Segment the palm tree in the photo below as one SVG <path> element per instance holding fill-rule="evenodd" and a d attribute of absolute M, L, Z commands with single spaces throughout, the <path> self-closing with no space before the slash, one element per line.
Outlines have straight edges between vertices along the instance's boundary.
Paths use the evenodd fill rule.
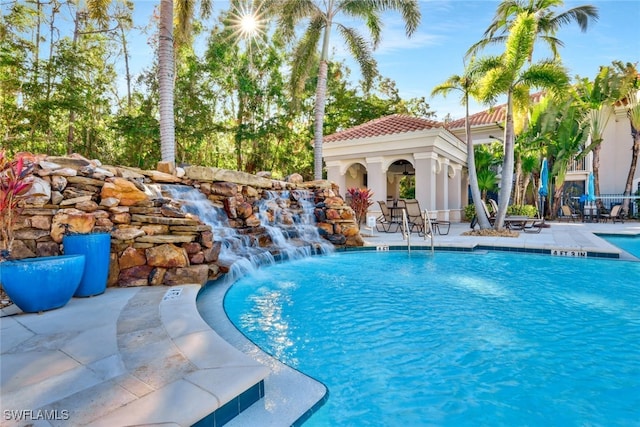
<path fill-rule="evenodd" d="M 498 6 L 493 20 L 483 35 L 483 39 L 471 46 L 467 52 L 467 56 L 475 55 L 481 49 L 491 44 L 504 44 L 516 18 L 521 13 L 527 13 L 536 16 L 538 23 L 536 36 L 541 38 L 548 46 L 552 53 L 554 59 L 559 59 L 558 47 L 564 47 L 563 42 L 555 37 L 557 32 L 562 26 L 576 21 L 582 32 L 587 32 L 589 21 L 598 21 L 599 15 L 596 6 L 586 5 L 577 7 L 555 14 L 554 8 L 564 5 L 564 0 L 503 0 Z M 533 53 L 533 48 L 528 58 L 531 63 Z"/>
<path fill-rule="evenodd" d="M 496 192 L 498 180 L 497 173 L 497 169 L 502 162 L 502 145 L 498 143 L 494 143 L 489 145 L 483 144 L 474 147 L 474 154 L 476 167 L 478 178 L 478 185 L 481 192 L 481 200 L 486 201 L 488 192 Z"/>
<path fill-rule="evenodd" d="M 308 19 L 306 27 L 293 53 L 292 61 L 294 67 L 290 76 L 294 95 L 300 92 L 307 78 L 307 74 L 312 67 L 322 38 L 322 46 L 319 61 L 314 112 L 315 116 L 314 131 L 314 179 L 322 179 L 322 160 L 323 126 L 326 99 L 327 71 L 331 31 L 334 25 L 344 40 L 345 44 L 360 66 L 365 82 L 369 82 L 377 73 L 376 64 L 371 52 L 379 45 L 382 27 L 380 13 L 389 10 L 396 10 L 400 12 L 405 23 L 406 36 L 411 36 L 418 26 L 421 17 L 418 0 L 282 0 L 281 2 L 275 1 L 273 13 L 279 15 L 279 26 L 288 40 L 293 38 L 297 24 Z M 340 15 L 353 19 L 362 19 L 373 41 L 372 47 L 356 28 L 341 24 L 337 20 Z"/>
<path fill-rule="evenodd" d="M 158 62 L 159 69 L 158 73 L 161 154 L 162 161 L 175 165 L 175 129 L 174 106 L 174 86 L 175 64 L 174 42 L 178 45 L 187 42 L 191 34 L 191 24 L 194 13 L 195 1 L 189 0 L 178 0 L 175 5 L 177 13 L 175 39 L 174 38 L 174 0 L 161 0 L 160 7 Z M 211 14 L 211 0 L 201 0 L 201 13 L 204 18 Z"/>
<path fill-rule="evenodd" d="M 503 227 L 513 185 L 514 157 L 514 104 L 518 104 L 522 110 L 529 102 L 529 91 L 531 87 L 545 88 L 551 92 L 564 90 L 568 85 L 568 79 L 565 69 L 558 63 L 554 61 L 544 61 L 524 67 L 530 56 L 537 33 L 537 21 L 536 16 L 526 12 L 519 14 L 512 24 L 506 43 L 505 51 L 501 56 L 481 59 L 481 67 L 487 70 L 479 83 L 479 93 L 482 100 L 487 103 L 493 103 L 498 96 L 507 94 L 507 103 L 504 139 L 504 155 L 502 173 L 502 184 L 499 195 L 499 207 L 494 226 L 498 230 Z"/>
<path fill-rule="evenodd" d="M 472 198 L 474 202 L 476 215 L 480 229 L 487 229 L 491 228 L 485 209 L 481 207 L 482 199 L 478 179 L 478 174 L 476 168 L 474 148 L 471 133 L 469 118 L 469 97 L 474 93 L 477 80 L 475 74 L 474 61 L 472 61 L 466 69 L 462 76 L 456 75 L 451 76 L 443 83 L 435 87 L 431 93 L 432 96 L 441 94 L 446 97 L 451 91 L 455 90 L 461 92 L 461 102 L 465 107 L 465 131 L 467 150 L 467 159 L 469 178 L 471 188 Z"/>
<path fill-rule="evenodd" d="M 546 140 L 547 152 L 551 166 L 550 174 L 554 179 L 554 192 L 552 206 L 552 212 L 557 212 L 560 208 L 565 179 L 569 165 L 580 153 L 589 135 L 589 126 L 583 119 L 585 112 L 583 107 L 570 99 L 565 101 L 550 102 L 544 113 L 545 117 L 542 132 Z"/>
<path fill-rule="evenodd" d="M 623 196 L 630 196 L 631 194 L 633 183 L 633 179 L 636 171 L 639 155 L 640 157 L 640 100 L 638 94 L 638 89 L 634 87 L 634 90 L 630 91 L 628 97 L 627 96 L 629 106 L 628 115 L 630 121 L 631 133 L 633 140 L 631 162 Z M 625 213 L 628 213 L 629 203 L 629 199 L 625 198 L 623 202 L 623 209 Z"/>
<path fill-rule="evenodd" d="M 589 125 L 590 142 L 581 155 L 583 158 L 588 152 L 593 152 L 592 167 L 594 178 L 594 190 L 596 195 L 600 195 L 599 184 L 600 151 L 603 140 L 603 135 L 609 121 L 612 116 L 615 103 L 624 96 L 624 76 L 612 67 L 602 66 L 593 82 L 587 79 L 582 79 L 575 85 L 578 101 L 587 111 L 586 119 Z M 598 198 L 597 203 L 601 209 L 602 201 Z"/>

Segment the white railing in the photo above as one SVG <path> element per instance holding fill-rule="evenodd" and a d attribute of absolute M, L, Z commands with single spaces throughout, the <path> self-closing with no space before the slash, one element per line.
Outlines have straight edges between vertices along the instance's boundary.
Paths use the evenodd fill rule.
<path fill-rule="evenodd" d="M 406 209 L 402 209 L 402 230 L 403 240 L 407 239 L 407 249 L 409 253 L 411 250 L 411 246 L 410 241 L 411 231 L 409 227 L 408 218 L 407 214 Z"/>
<path fill-rule="evenodd" d="M 434 234 L 433 225 L 431 221 L 430 215 L 428 209 L 427 211 L 426 207 L 423 213 L 423 217 L 424 223 L 423 222 L 424 237 L 425 241 L 427 239 L 427 235 L 429 235 L 431 244 L 431 249 L 432 255 L 434 252 Z"/>

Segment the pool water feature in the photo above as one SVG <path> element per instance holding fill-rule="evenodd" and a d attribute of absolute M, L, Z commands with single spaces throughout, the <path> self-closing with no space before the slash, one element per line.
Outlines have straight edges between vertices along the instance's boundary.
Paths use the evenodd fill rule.
<path fill-rule="evenodd" d="M 180 203 L 182 211 L 198 216 L 203 222 L 211 227 L 214 233 L 214 240 L 221 242 L 220 260 L 231 267 L 224 280 L 233 281 L 254 271 L 262 265 L 274 264 L 276 261 L 275 252 L 281 260 L 291 260 L 310 256 L 317 253 L 323 254 L 332 252 L 335 247 L 319 235 L 313 214 L 314 204 L 309 200 L 312 196 L 308 190 L 299 190 L 265 191 L 265 197 L 256 203 L 261 227 L 265 229 L 273 243 L 272 247 L 262 247 L 256 241 L 255 237 L 241 233 L 230 225 L 228 217 L 224 209 L 215 205 L 200 191 L 190 186 L 166 184 L 162 186 L 161 191 Z M 291 209 L 291 200 L 295 200 L 300 209 Z"/>
<path fill-rule="evenodd" d="M 640 259 L 640 235 L 633 236 L 621 235 L 605 234 L 599 236 L 614 245 L 627 252 Z"/>
<path fill-rule="evenodd" d="M 304 424 L 312 426 L 347 425 L 628 425 L 640 420 L 640 263 L 505 253 L 466 254 L 451 252 L 380 252 L 368 251 L 309 258 L 270 266 L 236 282 L 227 293 L 224 305 L 230 319 L 244 334 L 271 355 L 328 385 L 329 395 L 325 404 Z M 206 291 L 198 303 L 206 306 Z"/>

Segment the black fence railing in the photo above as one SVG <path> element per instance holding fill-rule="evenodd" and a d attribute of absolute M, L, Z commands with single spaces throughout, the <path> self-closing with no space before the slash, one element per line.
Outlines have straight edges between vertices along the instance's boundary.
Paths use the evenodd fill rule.
<path fill-rule="evenodd" d="M 629 196 L 625 196 L 622 194 L 602 194 L 596 198 L 602 201 L 603 206 L 610 211 L 613 206 L 617 205 L 621 205 L 625 199 L 629 199 L 629 209 L 627 217 L 632 218 L 640 216 L 640 196 L 635 195 Z M 585 203 L 581 203 L 578 197 L 571 197 L 574 199 L 572 204 L 577 208 L 579 206 L 582 210 Z"/>

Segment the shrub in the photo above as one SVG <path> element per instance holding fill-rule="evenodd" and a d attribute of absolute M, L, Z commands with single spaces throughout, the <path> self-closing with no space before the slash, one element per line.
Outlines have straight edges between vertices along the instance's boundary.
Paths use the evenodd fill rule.
<path fill-rule="evenodd" d="M 365 189 L 355 188 L 347 188 L 347 197 L 349 201 L 349 206 L 353 209 L 356 219 L 357 224 L 360 225 L 366 214 L 370 206 L 373 205 L 373 201 L 370 199 L 373 197 L 373 193 L 370 189 L 364 188 Z"/>
<path fill-rule="evenodd" d="M 537 208 L 532 205 L 510 205 L 507 209 L 507 215 L 513 215 L 533 217 L 537 216 Z"/>
<path fill-rule="evenodd" d="M 9 159 L 3 149 L 0 153 L 0 260 L 8 257 L 11 250 L 14 238 L 14 229 L 15 223 L 21 211 L 20 206 L 20 202 L 32 187 L 32 172 L 34 168 L 34 157 L 29 153 L 18 153 L 14 159 Z"/>

